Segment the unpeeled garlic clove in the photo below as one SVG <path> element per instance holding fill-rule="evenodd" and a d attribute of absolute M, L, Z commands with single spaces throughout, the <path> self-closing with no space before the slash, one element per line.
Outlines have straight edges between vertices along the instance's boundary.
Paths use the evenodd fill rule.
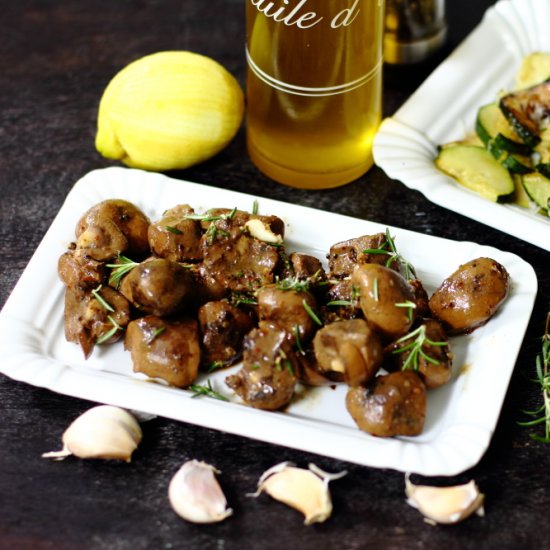
<path fill-rule="evenodd" d="M 322 522 L 329 518 L 332 512 L 332 503 L 328 485 L 330 481 L 343 477 L 347 472 L 342 472 L 335 474 L 330 474 L 321 470 L 314 464 L 309 464 L 309 470 L 296 467 L 291 462 L 283 462 L 267 470 L 259 479 L 257 492 L 252 496 L 258 496 L 264 491 L 273 498 L 303 513 L 305 517 L 304 524 L 308 525 L 318 522 Z"/>
<path fill-rule="evenodd" d="M 436 487 L 413 484 L 407 475 L 405 482 L 405 491 L 408 498 L 408 504 L 418 509 L 424 516 L 428 523 L 452 524 L 457 523 L 465 519 L 475 512 L 479 517 L 484 515 L 483 503 L 485 494 L 480 493 L 479 489 L 473 480 L 466 484 L 448 487 Z"/>
<path fill-rule="evenodd" d="M 221 521 L 232 514 L 232 509 L 227 508 L 227 502 L 222 490 L 214 475 L 219 472 L 212 466 L 201 461 L 191 460 L 183 464 L 170 482 L 168 493 L 170 502 L 175 512 L 185 520 L 195 523 L 212 523 Z"/>
<path fill-rule="evenodd" d="M 130 462 L 132 454 L 138 446 L 142 438 L 142 431 L 135 417 L 125 410 L 114 406 L 102 405 L 91 408 L 81 415 L 71 423 L 62 436 L 63 450 L 45 453 L 41 457 L 49 458 L 62 459 L 70 455 L 74 455 L 80 458 L 91 458 L 118 459 Z"/>

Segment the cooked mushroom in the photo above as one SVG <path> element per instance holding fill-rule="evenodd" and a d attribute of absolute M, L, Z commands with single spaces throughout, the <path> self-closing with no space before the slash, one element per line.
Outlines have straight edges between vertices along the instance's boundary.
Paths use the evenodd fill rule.
<path fill-rule="evenodd" d="M 361 319 L 338 321 L 325 326 L 316 333 L 314 340 L 315 357 L 323 373 L 336 373 L 343 377 L 347 384 L 351 386 L 364 385 L 373 377 L 381 365 L 383 357 L 383 349 L 378 335 L 370 328 L 365 320 Z"/>
<path fill-rule="evenodd" d="M 58 273 L 61 280 L 67 287 L 78 287 L 82 289 L 90 289 L 95 288 L 104 281 L 106 274 L 105 264 L 94 259 L 85 254 L 80 250 L 69 250 L 61 255 L 58 261 Z"/>
<path fill-rule="evenodd" d="M 178 262 L 190 262 L 202 260 L 201 240 L 202 232 L 200 222 L 188 217 L 194 214 L 194 210 L 188 205 L 183 204 L 167 210 L 159 221 L 151 223 L 148 229 L 148 236 L 151 249 L 156 256 Z"/>
<path fill-rule="evenodd" d="M 296 359 L 285 332 L 281 331 L 258 328 L 250 332 L 244 339 L 243 366 L 237 373 L 226 378 L 227 385 L 235 391 L 243 400 L 247 404 L 253 407 L 266 410 L 277 410 L 288 404 L 292 397 L 297 381 L 296 374 L 297 370 Z"/>
<path fill-rule="evenodd" d="M 305 343 L 311 339 L 317 326 L 308 312 L 316 309 L 316 300 L 308 291 L 291 289 L 285 290 L 275 285 L 268 285 L 263 287 L 257 292 L 258 312 L 260 323 L 264 323 L 286 332 L 293 341 L 297 334 L 301 342 Z"/>
<path fill-rule="evenodd" d="M 171 385 L 183 388 L 188 386 L 195 381 L 200 363 L 200 350 L 198 324 L 194 319 L 185 319 L 170 321 L 151 315 L 132 321 L 128 326 L 125 339 L 125 348 L 131 352 L 134 372 L 142 373 L 153 379 L 161 379 Z"/>
<path fill-rule="evenodd" d="M 217 365 L 224 366 L 231 365 L 240 358 L 243 338 L 253 327 L 253 321 L 247 313 L 225 301 L 213 301 L 205 304 L 199 308 L 198 315 L 203 353 L 203 364 L 208 366 Z"/>
<path fill-rule="evenodd" d="M 490 258 L 481 257 L 468 262 L 462 265 L 450 276 L 446 279 L 430 298 L 429 304 L 432 314 L 443 323 L 444 327 L 449 334 L 468 333 L 487 322 L 496 312 L 509 293 L 509 274 L 501 264 Z"/>
<path fill-rule="evenodd" d="M 149 220 L 143 212 L 130 202 L 119 199 L 110 199 L 101 202 L 92 207 L 81 217 L 76 227 L 77 247 L 86 250 L 88 255 L 97 260 L 102 261 L 114 258 L 121 253 L 125 253 L 133 257 L 139 258 L 145 256 L 149 251 L 147 232 L 149 224 Z"/>
<path fill-rule="evenodd" d="M 386 338 L 391 340 L 406 334 L 412 325 L 416 312 L 415 294 L 411 286 L 404 277 L 394 270 L 378 264 L 365 264 L 356 268 L 351 279 L 352 283 L 359 287 L 360 301 L 361 308 L 370 326 Z"/>
<path fill-rule="evenodd" d="M 234 215 L 229 214 L 209 222 L 208 228 L 202 239 L 203 263 L 205 272 L 222 286 L 233 291 L 244 292 L 257 289 L 274 281 L 274 274 L 280 262 L 279 249 L 272 243 L 268 243 L 251 236 L 240 223 L 241 219 Z"/>
<path fill-rule="evenodd" d="M 399 435 L 408 436 L 419 435 L 422 431 L 424 424 L 426 412 L 426 394 L 425 385 L 417 374 L 412 371 L 408 370 L 375 377 L 367 388 L 358 386 L 350 388 L 346 396 L 346 408 L 360 429 L 372 435 L 384 437 L 390 437 Z"/>
<path fill-rule="evenodd" d="M 386 236 L 382 232 L 374 235 L 368 235 L 355 238 L 335 244 L 331 247 L 327 256 L 329 264 L 330 277 L 340 279 L 350 277 L 357 266 L 369 263 L 385 264 L 387 256 L 383 254 L 373 254 L 365 251 L 376 249 L 382 250 L 387 242 Z"/>
<path fill-rule="evenodd" d="M 364 318 L 363 312 L 360 306 L 359 296 L 360 292 L 358 286 L 352 283 L 351 279 L 348 278 L 337 282 L 330 287 L 325 297 L 325 305 L 319 309 L 323 322 L 327 324 L 337 321 L 347 319 Z"/>
<path fill-rule="evenodd" d="M 393 369 L 412 368 L 420 375 L 428 389 L 439 387 L 449 381 L 452 375 L 452 355 L 448 338 L 441 324 L 436 319 L 423 319 L 409 339 L 406 335 L 397 341 L 389 345 L 385 350 L 385 356 L 389 359 L 384 363 L 388 371 L 393 365 Z"/>
<path fill-rule="evenodd" d="M 137 308 L 146 313 L 159 316 L 171 315 L 179 310 L 191 299 L 194 290 L 193 278 L 186 268 L 177 263 L 164 259 L 157 258 L 144 261 L 128 273 L 122 280 L 120 287 L 120 292 Z"/>
<path fill-rule="evenodd" d="M 109 344 L 119 340 L 130 320 L 130 305 L 127 299 L 111 287 L 99 287 L 92 291 L 85 291 L 77 287 L 67 287 L 65 295 L 64 325 L 65 329 L 65 336 L 68 341 L 78 343 L 81 347 L 86 358 L 90 356 L 96 344 Z"/>

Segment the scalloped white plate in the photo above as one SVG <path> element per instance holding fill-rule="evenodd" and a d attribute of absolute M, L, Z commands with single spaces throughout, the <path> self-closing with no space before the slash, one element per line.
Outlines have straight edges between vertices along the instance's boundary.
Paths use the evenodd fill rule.
<path fill-rule="evenodd" d="M 223 382 L 227 371 L 209 375 L 215 388 L 234 401 L 228 403 L 206 398 L 192 399 L 190 392 L 146 381 L 133 374 L 130 357 L 121 344 L 98 347 L 86 362 L 78 346 L 65 341 L 63 327 L 63 287 L 57 277 L 57 260 L 71 240 L 77 220 L 91 205 L 108 198 L 121 198 L 134 202 L 154 220 L 166 209 L 180 203 L 189 203 L 198 211 L 221 206 L 251 210 L 254 197 L 225 190 L 172 179 L 162 175 L 121 168 L 110 168 L 91 172 L 75 185 L 32 258 L 0 315 L 0 371 L 15 379 L 62 393 L 99 402 L 113 404 L 365 465 L 433 475 L 456 474 L 476 464 L 489 444 L 534 303 L 537 281 L 532 267 L 516 255 L 468 242 L 455 242 L 390 227 L 402 254 L 414 264 L 428 291 L 433 290 L 462 263 L 480 256 L 490 256 L 507 267 L 512 279 L 511 294 L 495 318 L 472 334 L 453 340 L 453 351 L 456 356 L 452 383 L 429 394 L 425 432 L 417 438 L 377 439 L 358 430 L 345 409 L 345 387 L 302 389 L 285 412 L 265 412 L 241 405 Z M 283 218 L 287 226 L 286 245 L 288 250 L 310 252 L 322 260 L 332 243 L 353 237 L 386 230 L 379 224 L 266 199 L 259 199 L 260 212 L 275 214 Z M 203 375 L 197 383 L 204 383 L 207 376 Z"/>
<path fill-rule="evenodd" d="M 409 187 L 423 193 L 430 201 L 550 251 L 550 218 L 532 210 L 509 204 L 492 203 L 460 185 L 437 169 L 433 162 L 437 154 L 436 145 L 461 139 L 474 128 L 475 117 L 479 107 L 494 100 L 499 91 L 512 88 L 515 75 L 524 56 L 535 51 L 550 51 L 550 0 L 501 0 L 487 11 L 481 23 L 449 57 L 443 62 L 392 117 L 384 120 L 374 141 L 374 160 L 393 179 L 399 180 Z"/>

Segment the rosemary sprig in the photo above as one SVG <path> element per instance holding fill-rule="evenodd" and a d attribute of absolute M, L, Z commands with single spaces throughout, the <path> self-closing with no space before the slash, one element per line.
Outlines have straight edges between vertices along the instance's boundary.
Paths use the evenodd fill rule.
<path fill-rule="evenodd" d="M 204 396 L 210 397 L 218 400 L 225 401 L 229 401 L 229 399 L 213 389 L 212 384 L 210 379 L 208 379 L 206 384 L 202 385 L 193 384 L 188 387 L 193 393 L 191 397 L 194 398 Z"/>
<path fill-rule="evenodd" d="M 310 317 L 317 325 L 322 326 L 323 324 L 322 322 L 310 306 L 306 301 L 307 300 L 303 299 L 302 304 L 307 313 Z"/>
<path fill-rule="evenodd" d="M 417 306 L 415 303 L 409 300 L 401 303 L 394 303 L 395 307 L 407 309 L 407 315 L 409 320 L 412 321 L 413 319 L 413 313 Z"/>
<path fill-rule="evenodd" d="M 259 203 L 257 199 L 254 199 L 253 203 L 252 212 L 253 215 L 257 215 L 259 212 Z"/>
<path fill-rule="evenodd" d="M 101 296 L 100 292 L 102 288 L 102 287 L 101 283 L 97 288 L 91 291 L 94 297 L 104 309 L 110 312 L 115 312 L 115 309 Z"/>
<path fill-rule="evenodd" d="M 176 235 L 183 235 L 183 231 L 182 231 L 176 227 L 168 225 L 164 228 L 169 232 Z"/>
<path fill-rule="evenodd" d="M 223 368 L 224 364 L 223 362 L 218 360 L 219 361 L 213 361 L 209 366 L 207 370 L 208 373 L 211 373 L 222 368 Z"/>
<path fill-rule="evenodd" d="M 426 326 L 421 324 L 418 328 L 398 339 L 395 343 L 400 344 L 412 339 L 412 341 L 401 347 L 392 351 L 393 354 L 401 354 L 407 351 L 411 351 L 402 365 L 402 370 L 412 369 L 417 372 L 419 368 L 419 358 L 421 357 L 431 364 L 438 365 L 439 361 L 429 356 L 423 349 L 424 345 L 429 345 L 439 347 L 448 346 L 448 342 L 442 341 L 433 341 L 426 336 Z"/>
<path fill-rule="evenodd" d="M 301 340 L 299 325 L 297 323 L 294 327 L 294 333 L 295 337 L 296 347 L 297 348 L 299 353 L 303 356 L 307 355 L 306 354 L 304 350 L 302 345 Z"/>
<path fill-rule="evenodd" d="M 537 377 L 534 381 L 541 386 L 543 403 L 539 409 L 532 411 L 522 411 L 527 415 L 533 417 L 533 420 L 524 422 L 517 423 L 522 426 L 531 427 L 540 424 L 545 424 L 545 433 L 544 437 L 537 434 L 531 434 L 531 438 L 537 441 L 545 443 L 550 443 L 550 310 L 546 318 L 544 334 L 542 338 L 542 344 L 540 353 L 536 358 L 536 369 Z"/>
<path fill-rule="evenodd" d="M 165 332 L 166 328 L 166 326 L 162 326 L 157 328 L 149 335 L 149 336 L 146 341 L 146 344 L 150 345 L 155 339 L 163 333 Z"/>
<path fill-rule="evenodd" d="M 113 264 L 106 264 L 106 267 L 111 268 L 111 273 L 109 279 L 109 284 L 115 286 L 117 289 L 119 285 L 122 278 L 133 269 L 139 265 L 139 263 L 135 262 L 123 255 L 119 254 L 118 257 L 118 262 Z"/>
<path fill-rule="evenodd" d="M 319 279 L 320 275 L 320 269 L 312 275 L 304 279 L 300 279 L 295 276 L 289 276 L 285 278 L 281 279 L 277 277 L 275 282 L 275 286 L 277 289 L 287 291 L 292 290 L 297 292 L 308 291 L 310 290 L 311 284 L 317 283 Z"/>
<path fill-rule="evenodd" d="M 329 307 L 357 307 L 360 294 L 360 290 L 358 286 L 352 284 L 351 288 L 350 299 L 348 300 L 337 300 L 329 301 L 326 305 Z"/>
<path fill-rule="evenodd" d="M 184 216 L 185 219 L 206 222 L 210 222 L 229 219 L 233 219 L 237 211 L 237 207 L 234 207 L 229 214 L 212 215 L 210 210 L 203 214 L 191 214 Z"/>
<path fill-rule="evenodd" d="M 103 334 L 96 340 L 96 344 L 100 345 L 108 341 L 120 330 L 123 328 L 117 323 L 113 317 L 109 315 L 108 318 L 112 326 L 110 330 Z"/>
<path fill-rule="evenodd" d="M 387 228 L 385 233 L 386 237 L 386 241 L 380 245 L 380 247 L 372 249 L 366 249 L 362 252 L 366 254 L 384 255 L 388 256 L 385 264 L 388 268 L 395 262 L 397 262 L 402 270 L 404 277 L 408 280 L 412 280 L 417 278 L 414 267 L 398 252 L 393 238 L 392 238 L 388 228 Z"/>

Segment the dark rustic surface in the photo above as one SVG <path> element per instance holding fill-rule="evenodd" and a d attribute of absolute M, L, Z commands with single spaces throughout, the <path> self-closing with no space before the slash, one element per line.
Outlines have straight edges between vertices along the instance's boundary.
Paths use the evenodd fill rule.
<path fill-rule="evenodd" d="M 211 161 L 176 175 L 181 178 L 337 212 L 447 238 L 476 241 L 516 253 L 534 266 L 540 281 L 539 296 L 490 448 L 477 466 L 452 480 L 434 480 L 449 483 L 475 478 L 487 496 L 486 515 L 452 527 L 431 527 L 423 523 L 419 514 L 405 504 L 403 474 L 362 467 L 159 418 L 145 425 L 145 438 L 131 465 L 100 461 L 65 460 L 62 464 L 41 459 L 41 453 L 55 448 L 67 423 L 91 404 L 0 377 L 0 548 L 12 549 L 271 548 L 358 548 L 537 549 L 550 547 L 550 526 L 548 522 L 550 447 L 531 441 L 527 430 L 516 425 L 521 410 L 539 403 L 540 393 L 530 380 L 549 301 L 549 253 L 437 206 L 375 168 L 357 182 L 337 190 L 316 193 L 289 189 L 271 182 L 256 171 L 247 158 L 242 132 L 226 150 Z M 123 65 L 145 54 L 164 49 L 189 49 L 215 57 L 244 83 L 244 0 L 17 0 L 0 0 L 0 252 L 0 306 L 4 303 L 74 182 L 93 168 L 111 165 L 95 152 L 93 142 L 98 101 L 107 82 Z M 265 497 L 255 500 L 246 497 L 262 471 L 285 458 L 303 466 L 312 460 L 328 471 L 348 470 L 348 476 L 333 485 L 334 513 L 327 523 L 304 528 L 301 515 Z M 193 526 L 178 519 L 168 506 L 166 494 L 168 481 L 184 459 L 204 459 L 222 470 L 221 480 L 235 513 L 232 519 L 215 526 Z M 436 59 L 422 67 L 387 71 L 384 110 L 389 115 L 395 111 L 435 65 Z M 491 0 L 462 0 L 449 6 L 450 48 L 456 46 L 480 19 Z"/>

